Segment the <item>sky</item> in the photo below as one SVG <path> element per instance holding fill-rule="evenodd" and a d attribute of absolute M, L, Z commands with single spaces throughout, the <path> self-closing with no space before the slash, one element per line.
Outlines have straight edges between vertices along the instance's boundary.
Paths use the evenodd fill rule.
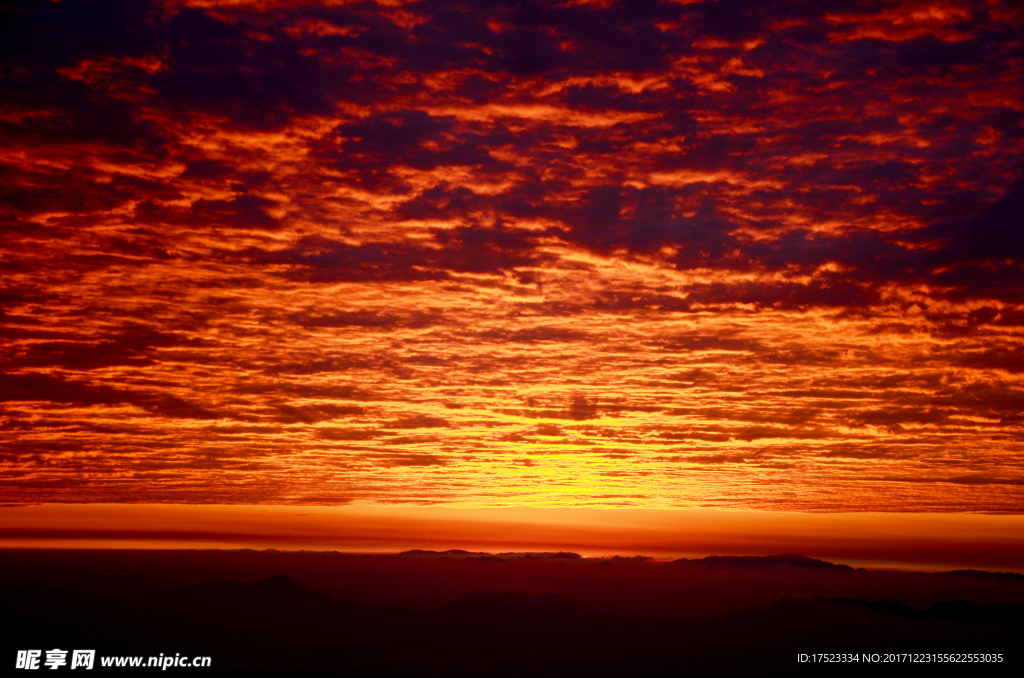
<path fill-rule="evenodd" d="M 0 25 L 0 503 L 388 505 L 464 507 L 728 509 L 754 511 L 1021 514 L 1024 499 L 1024 8 L 1013 2 L 522 2 L 317 3 L 231 0 L 98 2 L 5 2 Z"/>
<path fill-rule="evenodd" d="M 75 549 L 68 561 L 76 565 L 78 550 L 120 550 L 128 563 L 143 550 L 189 550 L 203 560 L 214 551 L 294 552 L 393 554 L 416 550 L 453 555 L 479 554 L 572 553 L 585 557 L 638 556 L 662 561 L 713 556 L 762 556 L 797 554 L 858 567 L 917 571 L 984 570 L 1024 574 L 1024 515 L 921 512 L 805 512 L 707 509 L 626 509 L 511 506 L 481 508 L 352 502 L 341 506 L 58 503 L 28 504 L 0 507 L 0 569 L 6 569 L 19 557 L 8 549 Z"/>

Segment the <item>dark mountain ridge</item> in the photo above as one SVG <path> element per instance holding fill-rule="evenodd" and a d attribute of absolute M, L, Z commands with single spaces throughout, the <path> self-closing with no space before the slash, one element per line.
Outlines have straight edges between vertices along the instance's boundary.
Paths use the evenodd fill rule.
<path fill-rule="evenodd" d="M 986 667 L 1002 671 L 1020 663 L 1013 650 L 1024 645 L 1024 605 L 986 606 L 952 600 L 920 611 L 899 603 L 825 598 L 784 598 L 770 604 L 741 610 L 701 623 L 643 617 L 605 604 L 579 601 L 569 596 L 483 592 L 469 595 L 434 610 L 414 610 L 386 604 L 358 605 L 308 589 L 288 577 L 277 576 L 250 583 L 218 580 L 172 591 L 89 594 L 35 584 L 5 594 L 0 602 L 8 618 L 18 620 L 5 642 L 9 649 L 94 648 L 99 656 L 175 654 L 211 656 L 215 671 L 280 670 L 359 676 L 663 676 L 788 675 L 808 668 L 796 660 L 799 653 L 1003 653 L 1004 662 Z"/>

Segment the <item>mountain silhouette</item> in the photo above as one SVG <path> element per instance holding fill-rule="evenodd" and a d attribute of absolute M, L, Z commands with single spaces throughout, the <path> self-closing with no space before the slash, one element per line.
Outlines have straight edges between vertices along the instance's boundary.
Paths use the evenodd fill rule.
<path fill-rule="evenodd" d="M 900 603 L 823 598 L 784 598 L 768 605 L 739 610 L 702 623 L 655 619 L 560 594 L 536 595 L 485 592 L 468 595 L 435 610 L 413 610 L 388 604 L 358 605 L 315 592 L 282 575 L 253 582 L 217 581 L 173 590 L 92 595 L 34 583 L 5 594 L 0 602 L 8 618 L 19 621 L 4 641 L 11 649 L 94 648 L 99 656 L 175 654 L 211 656 L 211 672 L 258 670 L 355 676 L 714 676 L 789 675 L 812 669 L 796 661 L 799 653 L 1004 652 L 1004 663 L 986 667 L 986 673 L 1020 669 L 1012 649 L 1024 646 L 1024 605 L 985 606 L 955 600 L 918 611 Z"/>

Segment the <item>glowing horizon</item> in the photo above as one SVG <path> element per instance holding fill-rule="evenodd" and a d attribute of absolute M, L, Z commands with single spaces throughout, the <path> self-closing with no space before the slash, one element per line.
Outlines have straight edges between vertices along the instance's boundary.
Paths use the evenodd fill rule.
<path fill-rule="evenodd" d="M 443 551 L 454 549 L 490 553 L 571 551 L 587 557 L 644 556 L 664 560 L 722 555 L 774 555 L 792 553 L 857 566 L 933 571 L 983 568 L 1024 573 L 1024 516 L 935 513 L 822 513 L 705 509 L 540 509 L 527 507 L 492 509 L 355 504 L 344 506 L 221 505 L 147 504 L 51 504 L 0 508 L 0 548 L 91 549 L 266 549 L 390 554 L 416 549 Z"/>

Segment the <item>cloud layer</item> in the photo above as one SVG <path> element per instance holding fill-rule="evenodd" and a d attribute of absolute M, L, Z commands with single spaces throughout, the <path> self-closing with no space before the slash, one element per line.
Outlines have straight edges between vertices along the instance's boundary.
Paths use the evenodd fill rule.
<path fill-rule="evenodd" d="M 97 3 L 22 3 L 4 8 L 0 44 L 0 333 L 0 495 L 7 501 L 118 501 L 334 503 L 356 500 L 477 505 L 723 506 L 752 508 L 1019 511 L 1024 501 L 1024 337 L 1023 12 L 1012 3 L 864 2 L 838 12 L 833 3 L 527 3 L 495 9 L 492 3 L 302 3 L 192 1 Z"/>

